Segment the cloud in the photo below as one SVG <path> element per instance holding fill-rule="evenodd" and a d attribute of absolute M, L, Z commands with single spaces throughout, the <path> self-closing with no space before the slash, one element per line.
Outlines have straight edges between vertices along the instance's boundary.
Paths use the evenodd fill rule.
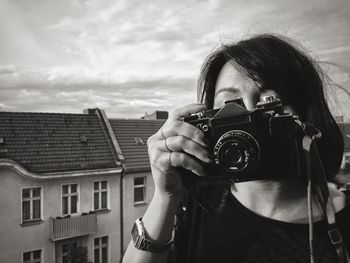
<path fill-rule="evenodd" d="M 160 109 L 173 109 L 184 104 L 195 101 L 195 85 L 201 64 L 206 55 L 222 42 L 236 41 L 245 36 L 263 32 L 275 32 L 292 37 L 311 50 L 310 54 L 321 60 L 326 60 L 343 65 L 346 73 L 350 67 L 350 5 L 344 0 L 281 1 L 233 0 L 174 1 L 160 0 L 149 1 L 133 0 L 107 1 L 91 0 L 72 0 L 62 4 L 62 1 L 47 0 L 38 2 L 24 1 L 0 1 L 0 62 L 0 103 L 15 110 L 31 111 L 44 111 L 81 112 L 82 108 L 99 106 L 106 109 L 108 115 L 130 117 Z M 331 72 L 337 80 L 341 80 L 338 73 Z"/>
<path fill-rule="evenodd" d="M 14 74 L 18 72 L 18 67 L 15 65 L 5 65 L 7 66 L 3 66 L 1 67 L 0 65 L 0 75 L 9 75 Z"/>
<path fill-rule="evenodd" d="M 156 110 L 166 110 L 171 111 L 183 104 L 193 103 L 196 99 L 195 88 L 195 83 L 192 79 L 170 78 L 161 78 L 149 80 L 118 82 L 101 82 L 100 78 L 94 78 L 72 81 L 71 75 L 68 77 L 64 74 L 49 74 L 46 72 L 34 72 L 24 69 L 26 68 L 2 67 L 0 71 L 7 73 L 0 75 L 0 90 L 1 94 L 0 101 L 3 110 L 22 111 L 68 112 L 78 113 L 87 108 L 92 108 L 99 107 L 105 109 L 109 117 L 120 117 L 124 116 L 138 118 L 144 115 L 144 113 L 151 113 Z M 17 75 L 16 83 L 11 75 Z M 10 80 L 6 80 L 9 76 Z"/>

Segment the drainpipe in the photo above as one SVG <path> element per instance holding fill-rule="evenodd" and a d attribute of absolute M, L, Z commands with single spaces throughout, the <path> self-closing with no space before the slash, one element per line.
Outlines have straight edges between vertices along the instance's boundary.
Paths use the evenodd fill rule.
<path fill-rule="evenodd" d="M 124 181 L 125 169 L 123 169 L 121 173 L 120 180 L 120 219 L 120 258 L 122 259 L 124 252 L 124 215 L 123 210 L 124 212 L 124 206 L 123 204 L 124 200 L 123 195 L 124 197 L 124 189 L 123 185 Z"/>
<path fill-rule="evenodd" d="M 106 134 L 111 141 L 113 148 L 113 154 L 116 164 L 121 166 L 122 169 L 120 175 L 120 258 L 122 258 L 124 249 L 124 223 L 123 225 L 124 218 L 124 214 L 123 212 L 124 208 L 123 201 L 124 193 L 124 189 L 123 185 L 125 172 L 125 159 L 112 127 L 104 111 L 100 109 L 96 108 L 95 112 L 99 119 L 102 126 L 105 131 Z"/>

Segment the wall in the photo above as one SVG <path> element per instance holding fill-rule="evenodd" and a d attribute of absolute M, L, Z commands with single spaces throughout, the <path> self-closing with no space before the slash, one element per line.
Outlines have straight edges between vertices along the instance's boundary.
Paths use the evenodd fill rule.
<path fill-rule="evenodd" d="M 126 174 L 124 177 L 123 187 L 124 189 L 124 198 L 123 202 L 124 212 L 124 251 L 125 251 L 131 239 L 131 230 L 134 223 L 137 218 L 143 215 L 152 199 L 154 192 L 154 185 L 152 176 L 150 171 L 146 172 Z M 134 205 L 134 177 L 146 177 L 146 202 L 142 205 L 140 204 Z"/>
<path fill-rule="evenodd" d="M 52 180 L 31 180 L 20 175 L 15 171 L 9 168 L 0 168 L 0 226 L 0 262 L 22 262 L 22 252 L 39 249 L 43 249 L 44 262 L 54 262 L 55 254 L 55 243 L 49 239 L 49 217 L 61 216 L 61 185 L 68 183 L 78 183 L 80 193 L 79 197 L 80 205 L 79 214 L 93 210 L 93 182 L 97 180 L 108 180 L 110 189 L 110 210 L 103 212 L 97 213 L 97 233 L 89 235 L 88 241 L 89 247 L 89 259 L 93 261 L 93 238 L 108 235 L 110 247 L 109 252 L 110 262 L 118 262 L 120 255 L 120 247 L 119 243 L 120 231 L 120 223 L 119 178 L 119 174 L 107 175 L 63 178 Z M 43 187 L 43 222 L 33 225 L 21 226 L 21 187 L 36 187 L 38 186 Z"/>

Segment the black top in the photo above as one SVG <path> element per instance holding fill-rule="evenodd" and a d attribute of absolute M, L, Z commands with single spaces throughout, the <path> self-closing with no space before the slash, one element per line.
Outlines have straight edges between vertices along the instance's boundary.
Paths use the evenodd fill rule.
<path fill-rule="evenodd" d="M 181 219 L 178 223 L 174 248 L 170 253 L 168 262 L 199 262 L 242 263 L 255 262 L 259 263 L 270 262 L 291 262 L 295 263 L 302 262 L 309 262 L 309 249 L 308 224 L 288 223 L 260 216 L 245 207 L 230 193 L 221 213 L 207 213 L 194 202 L 188 202 L 186 211 L 181 215 Z M 329 240 L 325 221 L 314 222 L 314 246 L 315 262 L 331 263 L 336 261 L 335 252 Z M 347 206 L 336 214 L 337 224 L 347 248 L 350 252 L 350 207 Z"/>

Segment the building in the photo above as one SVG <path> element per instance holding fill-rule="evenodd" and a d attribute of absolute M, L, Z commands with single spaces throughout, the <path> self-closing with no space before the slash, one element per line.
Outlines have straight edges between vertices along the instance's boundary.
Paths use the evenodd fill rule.
<path fill-rule="evenodd" d="M 169 114 L 168 113 L 167 111 L 156 111 L 150 114 L 148 114 L 146 113 L 142 118 L 142 119 L 151 120 L 163 120 L 167 119 Z"/>
<path fill-rule="evenodd" d="M 163 125 L 164 119 L 160 120 L 155 119 L 151 120 L 141 119 L 111 119 L 110 123 L 119 144 L 123 169 L 122 177 L 120 189 L 121 189 L 121 204 L 123 213 L 121 222 L 123 225 L 119 228 L 123 229 L 121 240 L 121 251 L 125 250 L 130 240 L 130 232 L 136 218 L 143 215 L 154 193 L 154 186 L 152 176 L 150 170 L 150 165 L 147 147 L 147 139 L 153 134 Z M 133 188 L 133 192 L 129 190 Z"/>
<path fill-rule="evenodd" d="M 145 209 L 153 194 L 153 184 L 149 168 L 146 142 L 149 136 L 157 130 L 163 121 L 151 120 L 113 120 L 109 121 L 103 111 L 96 109 L 79 114 L 0 112 L 0 207 L 1 211 L 0 218 L 0 262 L 54 262 L 59 263 L 68 261 L 69 253 L 73 250 L 87 251 L 88 262 L 118 262 L 130 238 L 130 225 Z"/>
<path fill-rule="evenodd" d="M 117 155 L 113 153 L 113 143 L 103 124 L 106 120 L 101 111 L 96 110 L 95 114 L 12 113 L 8 112 L 0 112 L 0 176 L 1 194 L 0 207 L 2 211 L 0 218 L 2 226 L 0 232 L 0 262 L 67 262 L 69 247 L 78 246 L 87 247 L 88 259 L 102 262 L 107 258 L 119 258 L 120 251 L 116 243 L 121 231 L 114 222 L 119 220 L 120 203 L 118 201 L 120 175 L 122 171 Z M 36 261 L 39 257 L 42 261 Z"/>
<path fill-rule="evenodd" d="M 147 139 L 161 127 L 165 120 L 129 119 L 120 119 L 108 120 L 104 112 L 98 109 L 90 109 L 78 114 L 0 112 L 0 208 L 2 212 L 0 216 L 1 227 L 0 232 L 0 262 L 68 262 L 69 253 L 74 249 L 86 252 L 89 262 L 119 262 L 120 259 L 130 240 L 130 230 L 135 219 L 143 214 L 153 195 L 154 188 L 151 174 L 147 149 Z"/>

